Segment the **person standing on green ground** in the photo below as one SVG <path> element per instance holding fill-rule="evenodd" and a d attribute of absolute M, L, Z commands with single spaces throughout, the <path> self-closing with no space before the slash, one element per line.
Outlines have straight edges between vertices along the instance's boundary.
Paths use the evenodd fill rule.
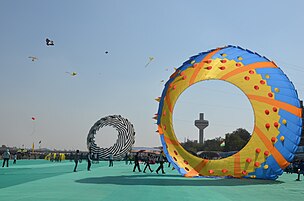
<path fill-rule="evenodd" d="M 150 166 L 150 164 L 152 160 L 151 156 L 149 153 L 148 155 L 145 162 L 146 165 L 143 171 L 144 174 L 146 170 L 148 167 L 151 173 L 153 172 L 153 171 Z"/>
<path fill-rule="evenodd" d="M 5 162 L 7 167 L 9 167 L 9 163 L 10 155 L 9 149 L 8 149 L 3 153 L 2 157 L 3 155 L 3 163 L 2 167 L 4 167 L 5 166 Z"/>
<path fill-rule="evenodd" d="M 139 154 L 138 151 L 134 157 L 134 166 L 133 171 L 134 173 L 137 166 L 139 172 L 141 172 L 139 162 Z"/>
<path fill-rule="evenodd" d="M 111 152 L 109 155 L 109 167 L 113 167 L 113 154 Z"/>
<path fill-rule="evenodd" d="M 164 166 L 163 168 L 164 160 L 163 152 L 162 150 L 158 159 L 159 164 L 160 164 L 156 171 L 157 175 L 158 173 L 159 172 L 157 171 L 162 170 L 162 174 L 165 174 L 164 169 L 163 170 Z"/>
<path fill-rule="evenodd" d="M 88 163 L 87 170 L 90 171 L 91 163 L 91 155 L 90 151 L 87 155 L 87 161 Z"/>
<path fill-rule="evenodd" d="M 76 152 L 74 156 L 74 160 L 75 164 L 74 171 L 75 173 L 77 171 L 77 167 L 79 160 L 79 150 L 76 150 Z"/>
<path fill-rule="evenodd" d="M 126 166 L 128 163 L 128 157 L 129 159 L 128 153 L 126 153 L 124 158 Z"/>
<path fill-rule="evenodd" d="M 16 152 L 13 156 L 14 162 L 13 160 L 13 164 L 16 164 L 17 157 L 17 153 Z"/>

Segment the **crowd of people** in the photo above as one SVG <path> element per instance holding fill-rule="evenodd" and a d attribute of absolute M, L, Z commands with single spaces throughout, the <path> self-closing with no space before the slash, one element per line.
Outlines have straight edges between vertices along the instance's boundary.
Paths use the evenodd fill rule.
<path fill-rule="evenodd" d="M 143 173 L 146 173 L 147 167 L 152 174 L 153 171 L 150 165 L 152 164 L 159 163 L 159 165 L 155 172 L 158 174 L 159 170 L 160 172 L 161 170 L 162 174 L 165 174 L 164 167 L 164 163 L 166 160 L 163 152 L 161 152 L 157 158 L 153 157 L 152 154 L 149 154 L 141 156 L 140 157 L 139 152 L 137 152 L 134 157 L 134 163 L 133 172 L 137 171 L 135 170 L 137 169 L 140 173 L 141 171 L 140 164 L 141 160 L 143 162 L 145 167 L 144 166 Z"/>
<path fill-rule="evenodd" d="M 152 153 L 144 153 L 136 152 L 134 156 L 134 154 L 126 154 L 124 158 L 126 165 L 132 165 L 134 161 L 133 172 L 137 171 L 145 173 L 148 169 L 151 173 L 155 171 L 151 168 L 151 165 L 158 163 L 159 164 L 155 172 L 158 174 L 161 170 L 161 174 L 165 174 L 164 167 L 164 162 L 168 162 L 162 150 L 161 153 L 156 155 Z M 73 172 L 77 172 L 78 163 L 85 159 L 86 159 L 87 163 L 87 170 L 89 171 L 91 170 L 91 166 L 93 162 L 97 163 L 99 161 L 97 157 L 93 154 L 89 153 L 83 154 L 78 149 L 75 153 L 71 153 L 64 158 L 69 159 L 74 161 L 75 164 Z M 296 180 L 301 181 L 300 177 L 301 173 L 304 177 L 304 160 L 295 160 L 284 170 L 287 174 L 291 174 L 295 173 L 299 176 Z M 17 153 L 11 154 L 9 149 L 5 149 L 7 150 L 3 152 L 2 157 L 3 160 L 2 167 L 9 167 L 9 160 L 13 158 L 13 164 L 16 164 L 17 159 Z M 51 153 L 49 161 L 56 161 L 61 162 L 63 156 L 58 153 Z M 108 160 L 109 162 L 109 167 L 114 167 L 114 161 L 113 154 L 109 154 Z M 142 170 L 141 164 L 144 164 L 143 171 Z M 168 166 L 170 168 L 170 162 Z"/>
<path fill-rule="evenodd" d="M 128 154 L 126 154 L 124 158 L 126 166 L 127 164 L 131 165 L 134 163 L 133 171 L 134 173 L 136 169 L 140 172 L 142 172 L 140 165 L 140 164 L 144 164 L 143 174 L 144 173 L 146 173 L 147 168 L 150 172 L 154 172 L 153 171 L 150 165 L 158 163 L 159 165 L 155 172 L 158 174 L 160 170 L 162 174 L 165 174 L 164 167 L 164 163 L 167 161 L 165 156 L 163 152 L 162 152 L 158 155 L 147 153 L 142 154 L 138 152 L 134 155 Z M 70 154 L 72 155 L 75 164 L 73 172 L 77 172 L 77 167 L 79 162 L 81 162 L 83 156 L 84 155 L 80 154 L 79 150 L 76 150 L 75 154 Z M 87 170 L 90 171 L 92 163 L 97 160 L 98 162 L 98 158 L 96 159 L 93 154 L 89 153 L 88 152 L 86 156 L 87 166 Z M 114 161 L 113 154 L 110 153 L 107 159 L 109 164 L 108 166 L 110 167 L 114 167 Z"/>

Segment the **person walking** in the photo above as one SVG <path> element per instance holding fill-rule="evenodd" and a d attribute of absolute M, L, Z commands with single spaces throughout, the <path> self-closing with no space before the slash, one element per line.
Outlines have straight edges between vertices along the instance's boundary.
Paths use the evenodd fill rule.
<path fill-rule="evenodd" d="M 153 171 L 150 166 L 150 164 L 152 160 L 151 156 L 149 153 L 148 155 L 145 162 L 146 165 L 143 171 L 144 174 L 146 170 L 148 167 L 151 173 L 153 172 Z"/>
<path fill-rule="evenodd" d="M 156 171 L 157 175 L 158 173 L 158 171 L 161 170 L 163 175 L 164 173 L 165 175 L 164 168 L 163 170 L 164 166 L 163 168 L 164 160 L 163 152 L 162 150 L 158 159 L 159 165 L 159 166 Z"/>
<path fill-rule="evenodd" d="M 133 172 L 135 172 L 135 169 L 138 168 L 138 171 L 141 172 L 139 162 L 139 154 L 138 151 L 134 157 L 134 165 Z"/>
<path fill-rule="evenodd" d="M 111 152 L 109 155 L 109 167 L 113 167 L 113 154 Z"/>
<path fill-rule="evenodd" d="M 79 150 L 76 150 L 76 152 L 74 156 L 74 160 L 75 164 L 74 171 L 75 173 L 77 171 L 77 167 L 79 160 Z"/>
<path fill-rule="evenodd" d="M 2 167 L 4 167 L 5 166 L 5 162 L 7 167 L 9 167 L 9 163 L 10 155 L 9 149 L 8 149 L 3 153 L 2 158 L 3 156 L 3 163 Z"/>
<path fill-rule="evenodd" d="M 91 154 L 90 151 L 87 155 L 87 161 L 88 165 L 87 166 L 87 170 L 90 171 L 91 163 Z"/>

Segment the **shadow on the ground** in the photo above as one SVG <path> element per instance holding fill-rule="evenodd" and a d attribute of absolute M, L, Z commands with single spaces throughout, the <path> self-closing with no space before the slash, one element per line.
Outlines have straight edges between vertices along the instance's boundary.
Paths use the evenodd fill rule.
<path fill-rule="evenodd" d="M 279 181 L 246 179 L 239 179 L 205 178 L 190 178 L 178 177 L 174 175 L 168 175 L 164 176 L 160 175 L 123 175 L 121 176 L 115 176 L 95 177 L 76 180 L 76 182 L 80 183 L 103 184 L 126 185 L 144 185 L 167 186 L 231 186 L 254 185 L 267 185 L 280 184 L 285 182 Z"/>

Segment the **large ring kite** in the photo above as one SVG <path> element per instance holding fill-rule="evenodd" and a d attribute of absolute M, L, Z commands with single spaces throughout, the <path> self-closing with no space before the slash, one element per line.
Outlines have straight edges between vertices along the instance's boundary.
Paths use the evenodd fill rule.
<path fill-rule="evenodd" d="M 135 141 L 135 132 L 133 126 L 128 120 L 124 118 L 119 115 L 113 115 L 105 117 L 104 117 L 97 121 L 91 128 L 87 137 L 87 147 L 90 152 L 90 153 L 95 154 L 98 156 L 98 160 L 101 159 L 108 159 L 109 155 L 112 154 L 114 159 L 121 159 L 126 156 L 124 155 L 130 151 Z M 111 126 L 117 130 L 118 132 L 118 138 L 115 144 L 112 146 L 108 148 L 99 148 L 95 142 L 95 136 L 97 131 L 104 126 Z"/>
<path fill-rule="evenodd" d="M 293 85 L 282 71 L 275 63 L 256 53 L 234 46 L 228 46 L 201 53 L 192 57 L 187 61 L 172 74 L 166 84 L 161 97 L 158 98 L 159 102 L 157 117 L 158 130 L 164 150 L 169 162 L 184 176 L 188 177 L 205 176 L 220 176 L 224 177 L 272 179 L 273 180 L 283 173 L 283 169 L 286 168 L 293 159 L 300 140 L 302 125 L 300 102 L 297 93 Z M 200 158 L 192 155 L 183 148 L 178 141 L 175 135 L 172 123 L 172 116 L 175 103 L 182 92 L 192 85 L 198 82 L 211 79 L 214 80 L 222 80 L 231 83 L 240 89 L 248 98 L 252 106 L 254 113 L 254 129 L 250 139 L 246 146 L 237 153 L 230 157 L 218 160 L 209 160 Z"/>

